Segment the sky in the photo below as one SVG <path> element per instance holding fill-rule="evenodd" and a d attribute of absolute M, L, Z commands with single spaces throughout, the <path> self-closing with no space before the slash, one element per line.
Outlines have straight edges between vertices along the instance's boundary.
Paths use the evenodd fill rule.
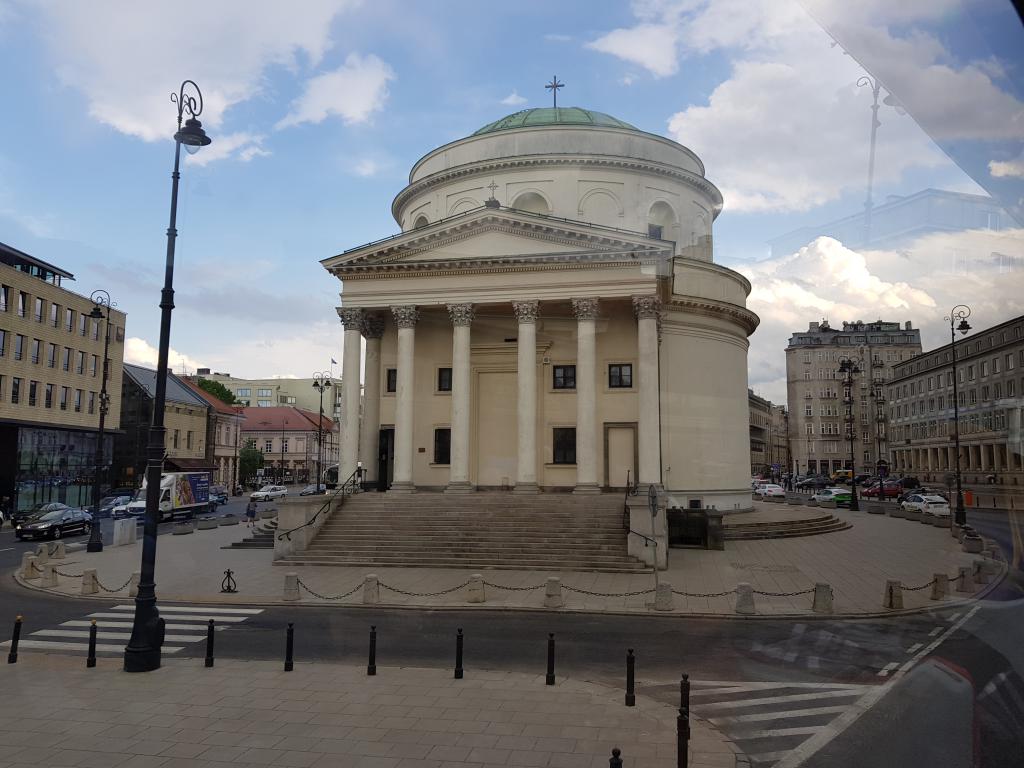
<path fill-rule="evenodd" d="M 458 0 L 309 0 L 288 4 L 266 0 L 180 0 L 172 4 L 116 0 L 0 0 L 0 65 L 5 119 L 0 124 L 0 241 L 66 268 L 78 278 L 66 287 L 84 294 L 103 287 L 128 316 L 126 362 L 155 365 L 176 112 L 170 97 L 185 77 L 198 82 L 204 97 L 203 123 L 214 143 L 183 163 L 180 194 L 171 361 L 176 371 L 207 367 L 245 377 L 312 375 L 342 357 L 337 284 L 318 261 L 397 231 L 389 207 L 418 157 L 513 111 L 550 104 L 544 85 L 556 74 L 565 84 L 559 103 L 600 110 L 694 149 L 726 200 L 714 227 L 715 261 L 744 273 L 754 284 L 748 304 L 763 321 L 750 340 L 749 386 L 777 402 L 785 402 L 784 348 L 789 335 L 813 320 L 909 320 L 921 329 L 926 348 L 945 341 L 943 317 L 954 304 L 970 303 L 977 329 L 1022 314 L 1023 231 L 1008 217 L 1000 230 L 968 230 L 923 238 L 895 251 L 857 251 L 834 239 L 815 240 L 792 254 L 769 254 L 768 240 L 801 226 L 813 226 L 863 210 L 870 126 L 871 89 L 856 84 L 867 72 L 883 78 L 899 110 L 885 105 L 879 115 L 874 200 L 935 188 L 976 194 L 995 193 L 1008 208 L 1021 207 L 1024 154 L 1021 59 L 1016 16 L 1003 0 L 802 0 L 668 0 L 483 3 Z"/>

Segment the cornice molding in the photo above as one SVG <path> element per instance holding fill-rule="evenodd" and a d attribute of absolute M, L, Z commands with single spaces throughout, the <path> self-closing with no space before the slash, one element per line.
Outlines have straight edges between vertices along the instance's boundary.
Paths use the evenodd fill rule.
<path fill-rule="evenodd" d="M 712 317 L 725 318 L 741 326 L 749 337 L 754 332 L 760 323 L 760 318 L 753 312 L 743 307 L 733 304 L 700 297 L 673 295 L 668 304 L 668 308 L 680 310 L 690 313 Z"/>

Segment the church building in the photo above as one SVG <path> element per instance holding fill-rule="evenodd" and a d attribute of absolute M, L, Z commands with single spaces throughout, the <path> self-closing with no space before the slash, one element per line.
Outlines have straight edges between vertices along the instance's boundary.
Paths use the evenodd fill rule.
<path fill-rule="evenodd" d="M 344 328 L 342 423 L 339 478 L 349 477 L 360 463 L 370 487 L 393 494 L 493 490 L 515 494 L 620 492 L 628 485 L 657 486 L 667 507 L 750 508 L 747 388 L 747 342 L 759 319 L 744 306 L 751 287 L 743 275 L 713 263 L 712 226 L 724 203 L 698 157 L 686 147 L 599 112 L 574 107 L 524 109 L 480 128 L 471 135 L 430 151 L 415 164 L 391 208 L 401 232 L 321 261 L 341 282 L 339 316 Z M 360 381 L 361 342 L 365 339 L 365 373 Z"/>

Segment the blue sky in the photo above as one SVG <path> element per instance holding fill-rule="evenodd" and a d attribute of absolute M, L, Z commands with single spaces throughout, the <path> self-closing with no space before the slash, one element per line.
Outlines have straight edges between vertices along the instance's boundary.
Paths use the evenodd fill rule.
<path fill-rule="evenodd" d="M 779 367 L 787 333 L 824 314 L 835 319 L 911 318 L 937 344 L 946 300 L 968 301 L 961 278 L 920 285 L 921 265 L 894 264 L 891 253 L 854 254 L 835 243 L 780 265 L 767 264 L 767 239 L 792 229 L 857 212 L 863 206 L 870 95 L 854 84 L 864 70 L 807 14 L 843 26 L 843 44 L 899 64 L 885 75 L 895 81 L 916 69 L 936 77 L 922 124 L 945 126 L 955 113 L 984 115 L 954 136 L 996 163 L 1002 184 L 1022 179 L 1019 63 L 987 48 L 983 37 L 959 35 L 968 5 L 999 15 L 997 0 L 908 0 L 895 11 L 874 0 L 851 12 L 833 0 L 650 0 L 635 3 L 523 2 L 511 6 L 473 2 L 313 0 L 297 3 L 181 0 L 165 7 L 125 0 L 0 0 L 0 58 L 6 119 L 0 125 L 0 240 L 73 271 L 76 291 L 105 287 L 127 314 L 132 362 L 155 361 L 175 114 L 169 95 L 186 76 L 199 82 L 207 101 L 203 122 L 215 143 L 183 167 L 172 347 L 177 369 L 207 366 L 245 376 L 309 376 L 340 356 L 341 329 L 334 312 L 339 285 L 317 264 L 320 259 L 396 231 L 389 205 L 418 157 L 514 110 L 551 103 L 544 85 L 554 73 L 567 83 L 559 102 L 603 111 L 694 148 L 727 201 L 715 227 L 717 262 L 772 277 L 750 303 L 765 321 L 751 342 L 751 383 L 759 392 L 784 400 Z M 912 117 L 882 112 L 875 200 L 930 187 L 981 193 L 978 183 L 951 161 Z M 978 272 L 969 287 L 985 305 L 980 323 L 996 323 L 1022 311 L 1018 299 L 999 290 L 1005 279 Z M 996 247 L 977 234 L 954 244 L 928 243 L 929 249 L 956 248 L 987 257 Z M 1019 254 L 1021 238 L 1003 233 L 999 252 Z M 806 263 L 820 271 L 808 286 Z M 1008 125 L 997 137 L 985 126 Z"/>

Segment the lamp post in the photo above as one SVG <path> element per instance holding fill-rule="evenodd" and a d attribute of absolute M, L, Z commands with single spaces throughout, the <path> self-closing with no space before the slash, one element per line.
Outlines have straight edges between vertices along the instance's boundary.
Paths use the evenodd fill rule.
<path fill-rule="evenodd" d="M 963 305 L 956 305 L 944 319 L 950 323 L 954 414 L 955 471 L 956 495 L 955 521 L 957 525 L 962 526 L 966 525 L 966 512 L 963 499 L 960 459 L 959 410 L 958 376 L 956 362 L 956 332 L 966 335 L 971 328 L 966 319 L 972 314 L 970 307 Z"/>
<path fill-rule="evenodd" d="M 865 206 L 863 246 L 869 246 L 871 233 L 873 202 L 873 184 L 876 149 L 877 129 L 882 125 L 878 118 L 878 112 L 880 108 L 879 100 L 881 85 L 878 79 L 866 75 L 859 78 L 856 83 L 858 87 L 869 87 L 871 91 L 873 100 L 871 109 L 872 113 L 866 201 Z M 890 94 L 883 98 L 882 103 L 895 109 L 898 114 L 906 114 L 896 99 Z"/>
<path fill-rule="evenodd" d="M 281 426 L 280 439 L 280 457 L 279 480 L 279 484 L 283 485 L 284 481 L 285 467 L 285 461 L 284 457 L 285 453 L 285 427 L 288 423 L 287 419 L 284 419 Z"/>
<path fill-rule="evenodd" d="M 318 390 L 320 396 L 319 403 L 319 418 L 317 428 L 318 445 L 317 454 L 317 475 L 316 479 L 317 493 L 321 490 L 319 487 L 322 476 L 322 422 L 324 417 L 323 412 L 323 395 L 325 390 L 331 388 L 332 384 L 329 372 L 319 372 L 314 374 L 312 386 Z"/>
<path fill-rule="evenodd" d="M 853 407 L 853 376 L 861 371 L 853 359 L 843 356 L 840 360 L 839 372 L 843 375 L 844 395 L 844 403 L 846 407 L 846 431 L 845 438 L 850 442 L 851 478 L 851 495 L 850 510 L 855 511 L 859 510 L 859 506 L 855 478 L 856 474 L 855 453 L 855 439 Z"/>
<path fill-rule="evenodd" d="M 93 489 L 93 504 L 92 521 L 87 551 L 91 553 L 103 551 L 102 530 L 99 514 L 101 487 L 101 469 L 104 464 L 105 417 L 108 411 L 108 397 L 106 388 L 108 376 L 109 363 L 108 359 L 110 334 L 110 310 L 112 306 L 109 293 L 101 289 L 93 292 L 90 297 L 94 305 L 89 317 L 97 320 L 106 319 L 101 387 L 99 398 L 99 419 Z M 103 307 L 106 307 L 106 314 L 104 318 Z"/>
<path fill-rule="evenodd" d="M 198 118 L 203 109 L 202 93 L 192 80 L 185 80 L 171 99 L 177 106 L 177 131 L 174 135 L 175 147 L 169 226 L 167 230 L 167 241 L 164 284 L 160 299 L 161 317 L 153 413 L 147 450 L 145 518 L 140 577 L 135 604 L 135 611 L 131 636 L 124 653 L 124 669 L 128 672 L 151 671 L 160 668 L 164 623 L 157 611 L 154 579 L 161 479 L 165 449 L 164 411 L 165 407 L 171 320 L 173 306 L 173 280 L 180 156 L 182 145 L 190 154 L 211 143 Z M 185 111 L 190 115 L 181 126 Z"/>

